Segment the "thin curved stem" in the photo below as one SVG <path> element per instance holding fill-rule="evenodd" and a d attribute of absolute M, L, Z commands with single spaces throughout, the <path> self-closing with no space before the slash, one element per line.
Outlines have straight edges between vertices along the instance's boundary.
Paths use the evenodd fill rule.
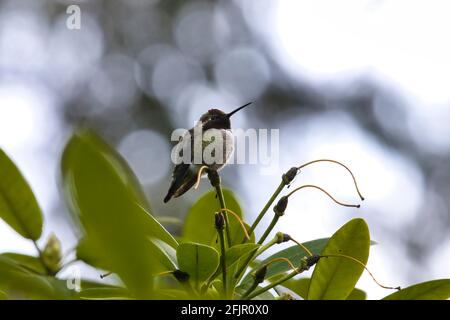
<path fill-rule="evenodd" d="M 306 163 L 298 167 L 298 170 L 300 170 L 312 164 L 320 162 L 329 162 L 337 164 L 341 166 L 347 170 L 350 174 L 351 175 L 357 192 L 361 200 L 364 201 L 364 197 L 362 195 L 360 191 L 355 177 L 353 173 L 347 166 L 340 162 L 335 160 L 329 159 L 317 159 L 319 160 L 314 160 Z"/>
<path fill-rule="evenodd" d="M 279 258 L 275 258 L 269 261 L 265 264 L 263 265 L 268 266 L 272 264 L 272 263 L 282 261 L 287 262 L 289 266 L 292 270 L 296 270 L 297 269 L 292 262 L 288 258 L 284 257 L 277 257 Z"/>
<path fill-rule="evenodd" d="M 221 209 L 221 211 L 228 212 L 232 214 L 240 224 L 243 230 L 244 234 L 247 239 L 250 239 L 250 237 L 249 233 L 248 233 L 244 223 L 242 219 L 240 218 L 238 214 L 231 210 L 224 208 L 226 209 Z"/>
<path fill-rule="evenodd" d="M 291 237 L 291 239 L 289 239 L 295 243 L 310 256 L 311 256 L 312 258 L 313 254 L 306 246 L 301 243 L 297 241 Z"/>
<path fill-rule="evenodd" d="M 197 190 L 199 186 L 201 179 L 203 171 L 208 169 L 208 166 L 205 165 L 203 166 L 199 169 L 197 176 L 197 179 L 195 184 L 194 186 L 194 190 Z"/>
<path fill-rule="evenodd" d="M 330 257 L 339 258 L 345 258 L 350 260 L 362 266 L 369 274 L 376 284 L 382 288 L 386 289 L 390 289 L 401 290 L 401 288 L 399 287 L 393 287 L 385 286 L 378 282 L 377 280 L 370 271 L 364 263 L 357 259 L 353 257 L 347 255 L 341 254 L 328 254 L 326 255 L 321 255 L 320 257 L 326 258 Z"/>
<path fill-rule="evenodd" d="M 322 188 L 315 185 L 304 185 L 297 188 L 290 192 L 287 196 L 288 197 L 292 196 L 294 193 L 300 190 L 307 188 L 312 188 L 317 189 L 323 192 L 324 193 L 337 204 L 343 206 L 347 207 L 351 207 L 360 208 L 360 205 L 348 204 L 341 202 L 337 200 L 329 193 L 325 190 Z"/>

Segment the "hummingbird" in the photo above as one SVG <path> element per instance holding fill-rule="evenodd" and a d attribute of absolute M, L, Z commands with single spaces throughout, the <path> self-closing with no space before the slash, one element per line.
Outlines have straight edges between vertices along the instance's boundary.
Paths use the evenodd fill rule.
<path fill-rule="evenodd" d="M 194 153 L 191 151 L 191 161 L 188 163 L 182 163 L 175 165 L 172 175 L 172 181 L 167 194 L 164 199 L 165 204 L 173 197 L 177 198 L 185 193 L 195 185 L 200 168 L 206 165 L 208 168 L 219 171 L 225 166 L 231 157 L 234 147 L 234 137 L 231 131 L 231 124 L 230 120 L 231 116 L 251 104 L 250 102 L 228 113 L 218 109 L 211 109 L 202 115 L 196 125 L 192 128 L 179 140 L 179 145 L 190 144 L 189 146 L 193 151 L 194 139 L 202 139 L 202 153 L 207 144 L 204 143 L 204 136 L 207 131 L 212 131 L 221 135 L 223 137 L 215 143 L 223 143 L 223 157 L 222 161 L 207 164 L 203 161 L 198 164 L 194 163 Z M 198 131 L 202 136 L 196 135 Z M 214 143 L 214 139 L 213 141 L 209 143 Z"/>

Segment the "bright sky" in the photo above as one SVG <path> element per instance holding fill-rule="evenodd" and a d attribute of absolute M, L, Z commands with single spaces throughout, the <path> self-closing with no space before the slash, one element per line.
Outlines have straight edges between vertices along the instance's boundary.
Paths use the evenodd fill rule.
<path fill-rule="evenodd" d="M 373 0 L 287 1 L 247 0 L 241 3 L 248 22 L 257 32 L 264 34 L 280 65 L 294 77 L 318 86 L 331 83 L 340 84 L 363 73 L 398 90 L 408 102 L 407 118 L 412 138 L 430 152 L 446 152 L 450 150 L 450 89 L 450 42 L 448 38 L 450 2 L 445 0 L 413 0 L 379 1 Z M 51 212 L 58 196 L 57 183 L 58 156 L 64 140 L 61 122 L 54 114 L 63 93 L 50 91 L 34 81 L 33 77 L 47 79 L 57 88 L 60 82 L 70 86 L 91 76 L 90 64 L 101 56 L 103 48 L 101 31 L 95 21 L 86 14 L 85 32 L 68 42 L 66 30 L 58 29 L 52 33 L 31 10 L 28 14 L 0 16 L 0 125 L 0 145 L 17 163 L 35 191 L 44 212 Z M 387 150 L 346 114 L 336 111 L 306 120 L 300 127 L 297 121 L 288 121 L 281 131 L 281 170 L 320 157 L 333 158 L 343 161 L 353 169 L 367 200 L 359 211 L 338 208 L 320 193 L 309 191 L 299 193 L 280 222 L 280 229 L 302 240 L 328 236 L 352 217 L 361 216 L 374 225 L 379 221 L 389 221 L 394 229 L 412 220 L 414 211 L 422 205 L 423 178 L 417 167 L 394 150 Z M 243 90 L 256 96 L 264 90 L 270 75 L 265 61 L 256 49 L 238 48 L 220 56 L 216 70 L 219 87 L 238 92 Z M 169 167 L 162 163 L 157 177 L 153 176 L 139 159 L 155 156 L 146 146 L 157 146 L 158 154 L 169 152 L 162 136 L 151 131 L 132 132 L 119 144 L 119 148 L 143 182 L 151 183 L 166 176 Z M 166 101 L 169 106 L 187 113 L 180 126 L 190 127 L 206 105 L 217 106 L 237 106 L 240 102 L 231 96 L 202 84 L 194 84 L 185 88 L 175 101 Z M 371 236 L 381 244 L 372 248 L 369 266 L 382 283 L 389 285 L 403 284 L 402 271 L 411 267 L 395 243 L 383 242 L 381 230 L 373 229 Z M 296 183 L 311 182 L 321 184 L 340 199 L 349 202 L 358 201 L 350 177 L 340 168 L 318 165 L 303 172 Z M 248 195 L 248 208 L 259 208 L 261 201 L 273 192 L 278 179 L 261 177 L 258 170 L 244 181 L 244 189 L 253 190 Z M 200 72 L 195 64 L 181 63 L 174 78 L 157 76 L 159 82 L 152 82 L 151 90 L 162 100 L 169 98 L 175 80 L 184 85 L 182 75 Z M 5 223 L 0 222 L 0 252 L 14 250 L 26 253 L 34 253 L 31 243 L 17 236 Z M 229 67 L 241 61 L 239 76 L 257 75 L 259 82 L 248 81 L 248 87 L 234 89 Z M 428 266 L 426 278 L 448 277 L 449 259 L 437 257 L 444 263 Z M 367 290 L 371 299 L 387 295 L 365 274 L 358 286 Z M 166 74 L 165 69 L 176 57 L 173 52 L 158 63 L 156 75 Z M 98 80 L 105 80 L 107 75 L 100 72 L 92 78 L 91 89 L 94 93 L 102 89 Z M 98 105 L 129 96 L 111 91 Z M 244 114 L 235 121 L 236 128 L 245 128 L 246 119 Z M 443 248 L 442 257 L 450 257 L 450 242 Z M 107 62 L 116 65 L 125 58 L 118 55 Z M 164 78 L 170 91 L 165 91 Z M 57 224 L 53 221 L 46 232 Z M 84 44 L 83 51 L 76 50 Z"/>

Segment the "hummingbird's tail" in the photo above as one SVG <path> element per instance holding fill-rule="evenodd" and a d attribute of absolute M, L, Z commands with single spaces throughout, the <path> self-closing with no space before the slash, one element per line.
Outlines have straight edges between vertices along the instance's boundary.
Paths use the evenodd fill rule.
<path fill-rule="evenodd" d="M 169 191 L 165 197 L 163 201 L 165 202 L 163 203 L 167 203 L 172 197 L 173 195 L 173 191 L 172 193 L 169 189 Z"/>
<path fill-rule="evenodd" d="M 166 203 L 173 197 L 177 198 L 185 193 L 189 190 L 195 185 L 196 181 L 197 180 L 195 176 L 192 176 L 184 182 L 181 186 L 174 185 L 170 187 L 168 192 L 164 199 L 164 203 Z"/>
<path fill-rule="evenodd" d="M 196 182 L 196 176 L 195 172 L 190 170 L 190 164 L 178 164 L 174 170 L 173 179 L 167 194 L 164 199 L 164 203 L 166 203 L 173 197 L 178 197 L 185 193 L 192 187 L 193 187 Z"/>

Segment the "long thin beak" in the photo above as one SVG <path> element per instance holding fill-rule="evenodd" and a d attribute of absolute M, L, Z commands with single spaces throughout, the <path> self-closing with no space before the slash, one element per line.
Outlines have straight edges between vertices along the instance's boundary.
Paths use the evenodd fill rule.
<path fill-rule="evenodd" d="M 251 104 L 253 103 L 251 102 L 248 103 L 242 106 L 227 114 L 228 118 L 229 118 L 234 114 L 244 108 L 250 105 Z"/>

